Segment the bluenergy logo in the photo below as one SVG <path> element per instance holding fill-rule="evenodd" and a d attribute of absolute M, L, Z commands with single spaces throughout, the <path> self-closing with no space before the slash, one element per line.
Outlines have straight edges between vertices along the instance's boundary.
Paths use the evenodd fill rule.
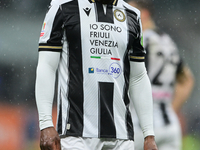
<path fill-rule="evenodd" d="M 88 72 L 90 73 L 94 73 L 94 68 L 88 68 Z"/>

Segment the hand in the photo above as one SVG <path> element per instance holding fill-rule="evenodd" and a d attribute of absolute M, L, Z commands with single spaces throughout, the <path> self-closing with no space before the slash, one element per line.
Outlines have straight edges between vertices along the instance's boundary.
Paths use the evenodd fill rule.
<path fill-rule="evenodd" d="M 157 146 L 155 142 L 154 136 L 147 136 L 146 138 L 145 136 L 144 145 L 144 150 L 158 150 Z"/>
<path fill-rule="evenodd" d="M 40 146 L 41 150 L 61 150 L 60 139 L 60 138 L 57 132 L 54 127 L 48 127 L 50 128 L 46 128 L 42 130 L 41 131 L 40 142 Z"/>

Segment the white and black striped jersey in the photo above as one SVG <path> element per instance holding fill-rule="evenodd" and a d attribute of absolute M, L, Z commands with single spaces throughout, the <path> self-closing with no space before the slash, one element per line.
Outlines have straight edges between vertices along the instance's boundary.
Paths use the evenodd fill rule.
<path fill-rule="evenodd" d="M 150 30 L 145 30 L 143 34 L 144 36 L 144 46 L 146 50 L 147 55 L 146 58 L 146 66 L 151 83 L 152 87 L 152 91 L 154 103 L 154 117 L 156 121 L 157 122 L 153 125 L 160 124 L 167 124 L 174 120 L 176 121 L 177 119 L 171 107 L 171 103 L 173 99 L 174 91 L 174 85 L 176 81 L 176 78 L 177 74 L 181 72 L 183 68 L 183 64 L 181 59 L 176 45 L 173 41 L 169 35 L 163 32 L 158 29 L 154 30 Z"/>
<path fill-rule="evenodd" d="M 93 0 L 53 0 L 49 10 L 46 15 L 42 29 L 39 42 L 39 51 L 46 51 L 61 52 L 61 56 L 58 71 L 58 116 L 57 127 L 58 133 L 62 136 L 72 136 L 93 137 L 106 138 L 133 139 L 133 126 L 129 108 L 130 99 L 128 93 L 130 66 L 130 61 L 134 61 L 143 62 L 145 53 L 142 43 L 142 39 L 140 15 L 139 11 L 126 3 L 122 0 L 114 0 L 113 4 L 103 5 L 97 1 Z"/>

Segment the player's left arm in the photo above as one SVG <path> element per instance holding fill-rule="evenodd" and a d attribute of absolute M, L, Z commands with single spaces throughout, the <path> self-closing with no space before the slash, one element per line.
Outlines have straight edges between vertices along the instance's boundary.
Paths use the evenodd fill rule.
<path fill-rule="evenodd" d="M 144 62 L 130 62 L 130 69 L 131 67 L 130 74 L 130 80 L 129 91 L 130 97 L 133 102 L 136 112 L 138 116 L 142 131 L 145 139 L 144 142 L 144 150 L 157 150 L 157 148 L 154 137 L 153 122 L 153 106 L 152 93 L 150 81 L 147 75 L 147 73 Z"/>
<path fill-rule="evenodd" d="M 174 97 L 172 102 L 172 106 L 175 111 L 176 112 L 178 113 L 183 105 L 188 99 L 192 92 L 194 85 L 194 77 L 189 67 L 185 65 L 181 68 L 181 70 L 177 72 L 175 87 L 174 93 Z"/>
<path fill-rule="evenodd" d="M 144 138 L 144 150 L 157 150 L 157 148 L 154 137 L 153 122 L 153 102 L 151 86 L 149 78 L 147 74 L 147 73 L 144 61 L 145 61 L 145 51 L 143 45 L 142 30 L 142 26 L 140 16 L 140 12 L 138 12 L 138 24 L 136 25 L 138 33 L 136 38 L 132 44 L 132 50 L 130 54 L 130 63 L 129 94 L 131 99 L 134 105 L 135 109 L 136 112 L 139 119 L 140 125 L 143 132 Z"/>

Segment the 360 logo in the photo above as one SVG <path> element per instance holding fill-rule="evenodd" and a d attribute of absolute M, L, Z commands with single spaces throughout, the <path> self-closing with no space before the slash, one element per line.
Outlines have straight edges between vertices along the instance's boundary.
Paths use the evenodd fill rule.
<path fill-rule="evenodd" d="M 120 75 L 122 71 L 121 66 L 117 63 L 112 63 L 109 68 L 110 75 L 114 76 L 112 77 L 114 78 L 118 78 Z"/>
<path fill-rule="evenodd" d="M 119 74 L 120 72 L 120 68 L 117 68 L 111 67 L 111 73 L 115 73 Z"/>

